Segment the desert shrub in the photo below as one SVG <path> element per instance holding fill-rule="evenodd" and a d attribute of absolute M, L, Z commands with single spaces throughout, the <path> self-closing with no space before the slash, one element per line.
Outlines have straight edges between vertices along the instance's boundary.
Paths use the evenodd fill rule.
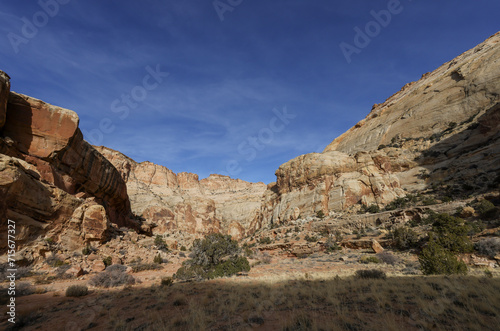
<path fill-rule="evenodd" d="M 196 279 L 209 279 L 230 276 L 241 271 L 249 271 L 250 267 L 248 260 L 244 257 L 239 256 L 240 250 L 237 242 L 228 235 L 223 235 L 219 233 L 206 235 L 202 240 L 198 239 L 193 242 L 191 259 L 183 262 L 183 266 L 177 270 L 175 277 L 184 280 L 195 278 Z"/>
<path fill-rule="evenodd" d="M 366 279 L 386 279 L 387 277 L 384 271 L 375 269 L 369 269 L 365 270 L 357 270 L 355 275 L 357 276 L 355 277 Z"/>
<path fill-rule="evenodd" d="M 185 253 L 181 251 L 179 254 L 179 257 L 185 258 L 186 256 L 186 254 Z"/>
<path fill-rule="evenodd" d="M 88 245 L 82 249 L 82 254 L 85 255 L 90 255 L 92 252 L 92 247 L 91 249 L 90 245 Z"/>
<path fill-rule="evenodd" d="M 309 316 L 301 314 L 303 315 L 301 315 L 297 316 L 292 324 L 283 328 L 282 330 L 285 331 L 303 331 L 317 329 L 312 326 L 314 322 Z"/>
<path fill-rule="evenodd" d="M 363 255 L 359 260 L 359 262 L 364 264 L 375 263 L 380 263 L 380 261 L 377 257 L 373 256 Z"/>
<path fill-rule="evenodd" d="M 382 262 L 391 265 L 397 264 L 399 261 L 399 259 L 391 253 L 387 251 L 383 251 L 383 252 L 377 254 L 376 257 Z"/>
<path fill-rule="evenodd" d="M 433 197 L 428 197 L 424 199 L 423 198 L 422 203 L 425 207 L 426 206 L 438 204 L 437 200 Z"/>
<path fill-rule="evenodd" d="M 28 266 L 24 267 L 24 266 L 22 267 L 17 267 L 16 275 L 16 279 L 19 279 L 31 276 L 33 275 L 32 270 L 32 268 Z M 4 279 L 5 279 L 5 277 L 1 278 Z M 7 267 L 5 270 L 8 269 Z"/>
<path fill-rule="evenodd" d="M 172 285 L 173 283 L 173 278 L 171 277 L 163 277 L 161 280 L 161 286 L 165 286 L 168 287 Z"/>
<path fill-rule="evenodd" d="M 88 294 L 88 287 L 84 285 L 72 285 L 67 288 L 65 293 L 66 297 L 79 297 L 84 296 Z"/>
<path fill-rule="evenodd" d="M 401 209 L 417 203 L 421 197 L 422 196 L 418 195 L 409 194 L 404 197 L 401 197 L 397 198 L 387 205 L 386 204 L 385 210 L 389 211 L 390 210 Z"/>
<path fill-rule="evenodd" d="M 207 273 L 209 279 L 224 277 L 230 276 L 238 273 L 239 272 L 246 271 L 246 272 L 250 271 L 250 265 L 248 260 L 244 257 L 236 257 L 238 258 L 228 260 L 218 264 L 212 270 Z"/>
<path fill-rule="evenodd" d="M 160 235 L 156 235 L 154 243 L 157 248 L 158 249 L 163 251 L 167 251 L 169 250 L 167 245 L 162 236 Z"/>
<path fill-rule="evenodd" d="M 89 280 L 89 284 L 98 287 L 102 287 L 106 288 L 119 286 L 124 285 L 135 284 L 135 278 L 132 276 L 126 273 L 127 266 L 120 265 L 116 264 L 110 266 L 104 271 L 96 275 Z"/>
<path fill-rule="evenodd" d="M 260 244 L 271 244 L 272 242 L 271 238 L 269 237 L 262 237 L 264 238 L 260 238 L 259 243 Z"/>
<path fill-rule="evenodd" d="M 155 256 L 153 262 L 157 264 L 162 264 L 163 262 L 163 260 L 160 254 L 158 253 L 159 254 Z"/>
<path fill-rule="evenodd" d="M 316 213 L 316 217 L 322 219 L 326 216 L 325 215 L 323 211 L 321 210 L 320 210 Z"/>
<path fill-rule="evenodd" d="M 431 240 L 428 244 L 422 251 L 418 258 L 420 263 L 422 272 L 426 275 L 453 274 L 467 274 L 467 267 L 464 262 L 458 260 L 454 254 L 449 250 L 441 246 L 435 241 Z"/>
<path fill-rule="evenodd" d="M 104 266 L 105 265 L 107 267 L 111 265 L 112 265 L 112 258 L 113 257 L 109 256 L 103 259 Z"/>
<path fill-rule="evenodd" d="M 482 218 L 489 219 L 494 217 L 497 211 L 495 205 L 491 202 L 485 199 L 483 199 L 476 204 L 475 208 L 479 213 Z"/>
<path fill-rule="evenodd" d="M 66 273 L 67 270 L 71 268 L 72 267 L 68 264 L 66 264 L 59 266 L 56 270 L 56 275 L 54 279 L 59 278 L 65 279 L 66 278 L 71 278 L 71 276 L 67 274 Z"/>
<path fill-rule="evenodd" d="M 369 206 L 362 205 L 361 210 L 360 208 L 360 213 L 378 213 L 380 212 L 380 208 L 377 204 L 373 204 Z"/>
<path fill-rule="evenodd" d="M 28 282 L 18 282 L 16 285 L 16 291 L 15 289 L 16 295 L 17 296 L 23 296 L 30 295 L 34 293 L 35 293 L 35 288 Z"/>
<path fill-rule="evenodd" d="M 53 254 L 50 255 L 50 256 L 46 258 L 45 263 L 52 267 L 59 267 L 67 263 L 63 262 L 57 255 Z"/>
<path fill-rule="evenodd" d="M 187 251 L 186 247 L 185 246 L 181 246 L 180 249 L 180 251 Z"/>
<path fill-rule="evenodd" d="M 271 263 L 272 259 L 271 255 L 267 252 L 263 252 L 259 260 L 260 262 L 265 264 L 269 264 Z"/>
<path fill-rule="evenodd" d="M 496 255 L 500 253 L 500 238 L 486 238 L 488 239 L 483 239 L 474 244 L 474 248 L 481 254 L 492 258 L 496 256 Z"/>
<path fill-rule="evenodd" d="M 333 238 L 329 237 L 325 243 L 324 245 L 325 247 L 326 252 L 334 252 L 342 249 Z"/>
<path fill-rule="evenodd" d="M 432 226 L 432 230 L 429 234 L 430 240 L 434 240 L 440 246 L 451 251 L 451 252 L 460 253 L 471 252 L 473 248 L 471 241 L 467 236 L 471 229 L 469 225 L 465 223 L 463 219 L 445 214 L 439 214 L 434 217 L 434 222 Z"/>
<path fill-rule="evenodd" d="M 391 236 L 393 240 L 395 247 L 399 249 L 404 250 L 414 248 L 418 245 L 419 238 L 417 233 L 413 229 L 402 226 L 404 227 L 399 227 L 391 231 Z"/>
<path fill-rule="evenodd" d="M 158 270 L 163 268 L 158 264 L 156 263 L 139 263 L 141 262 L 137 263 L 130 264 L 131 269 L 132 267 L 132 272 L 136 273 L 139 272 L 149 270 Z"/>
<path fill-rule="evenodd" d="M 244 248 L 244 252 L 245 256 L 250 257 L 252 257 L 254 255 L 254 251 L 253 250 L 249 248 L 247 244 L 245 244 Z"/>
<path fill-rule="evenodd" d="M 310 242 L 317 242 L 318 238 L 315 236 L 311 236 L 307 235 L 303 238 L 307 241 Z"/>

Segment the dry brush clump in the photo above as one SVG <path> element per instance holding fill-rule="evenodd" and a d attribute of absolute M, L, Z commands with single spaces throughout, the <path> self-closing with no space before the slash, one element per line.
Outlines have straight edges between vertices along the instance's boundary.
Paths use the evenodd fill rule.
<path fill-rule="evenodd" d="M 93 286 L 107 288 L 111 287 L 115 287 L 123 285 L 130 285 L 135 284 L 135 278 L 132 276 L 126 273 L 126 266 L 116 264 L 108 267 L 102 272 L 96 275 L 89 280 L 89 284 Z"/>
<path fill-rule="evenodd" d="M 86 296 L 88 293 L 88 287 L 84 285 L 72 285 L 67 288 L 65 293 L 66 297 L 77 297 Z"/>

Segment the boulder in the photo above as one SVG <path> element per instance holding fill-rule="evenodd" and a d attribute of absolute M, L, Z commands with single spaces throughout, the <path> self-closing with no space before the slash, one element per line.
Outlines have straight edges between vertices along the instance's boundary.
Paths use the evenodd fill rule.
<path fill-rule="evenodd" d="M 372 239 L 371 243 L 371 247 L 376 254 L 381 253 L 385 250 L 384 249 L 377 240 L 373 239 Z"/>
<path fill-rule="evenodd" d="M 91 266 L 91 272 L 96 273 L 98 273 L 104 271 L 106 267 L 103 261 L 99 259 L 93 262 Z"/>
<path fill-rule="evenodd" d="M 64 273 L 71 276 L 71 277 L 75 277 L 75 278 L 80 276 L 84 274 L 84 273 L 83 269 L 79 266 L 77 265 L 73 265 Z"/>

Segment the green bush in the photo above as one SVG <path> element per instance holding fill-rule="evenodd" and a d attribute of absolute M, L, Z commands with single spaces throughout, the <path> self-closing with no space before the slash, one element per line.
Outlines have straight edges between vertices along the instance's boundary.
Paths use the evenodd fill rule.
<path fill-rule="evenodd" d="M 195 279 L 210 279 L 220 277 L 224 277 L 233 275 L 241 271 L 250 271 L 250 266 L 248 260 L 244 257 L 239 256 L 240 250 L 238 243 L 229 236 L 217 233 L 206 235 L 203 240 L 198 239 L 193 242 L 191 259 L 183 262 L 183 266 L 177 270 L 175 277 L 182 280 Z"/>
<path fill-rule="evenodd" d="M 360 213 L 378 213 L 380 212 L 380 208 L 377 204 L 373 204 L 369 206 L 362 205 L 361 210 L 360 208 Z"/>
<path fill-rule="evenodd" d="M 418 245 L 419 240 L 418 235 L 415 231 L 410 228 L 402 226 L 404 227 L 399 227 L 391 231 L 391 236 L 393 240 L 395 247 L 399 249 L 404 250 L 414 248 Z"/>
<path fill-rule="evenodd" d="M 463 219 L 445 214 L 438 214 L 434 216 L 434 222 L 432 226 L 432 230 L 429 234 L 430 240 L 434 240 L 440 246 L 452 252 L 459 253 L 473 252 L 472 242 L 466 235 L 471 231 L 470 227 Z"/>
<path fill-rule="evenodd" d="M 156 235 L 155 239 L 154 244 L 158 249 L 163 251 L 167 251 L 169 250 L 167 245 L 162 236 L 160 235 Z"/>
<path fill-rule="evenodd" d="M 331 253 L 342 249 L 333 238 L 329 237 L 325 244 L 324 244 L 326 252 L 327 252 Z"/>
<path fill-rule="evenodd" d="M 303 238 L 308 242 L 317 242 L 318 238 L 316 236 L 312 236 L 312 237 L 308 235 L 307 235 Z"/>
<path fill-rule="evenodd" d="M 185 246 L 181 246 L 180 249 L 182 251 L 187 251 L 186 247 Z"/>
<path fill-rule="evenodd" d="M 377 257 L 373 256 L 363 255 L 359 260 L 359 262 L 364 264 L 375 263 L 380 263 L 380 261 Z"/>
<path fill-rule="evenodd" d="M 494 217 L 497 211 L 495 205 L 491 202 L 487 200 L 483 199 L 476 204 L 475 208 L 479 213 L 482 218 L 486 219 L 490 219 Z"/>
<path fill-rule="evenodd" d="M 92 253 L 92 249 L 91 249 L 90 245 L 88 245 L 82 249 L 82 254 L 85 255 L 90 255 Z"/>
<path fill-rule="evenodd" d="M 272 242 L 271 238 L 267 237 L 263 237 L 265 238 L 260 238 L 259 243 L 260 244 L 271 244 Z"/>
<path fill-rule="evenodd" d="M 163 262 L 163 260 L 159 252 L 158 255 L 155 256 L 153 262 L 157 264 L 162 264 Z"/>
<path fill-rule="evenodd" d="M 464 262 L 458 260 L 452 252 L 441 246 L 435 241 L 431 240 L 418 257 L 421 267 L 422 272 L 426 275 L 453 274 L 467 274 L 467 267 Z"/>
<path fill-rule="evenodd" d="M 319 219 L 323 219 L 325 216 L 324 212 L 321 210 L 320 210 L 316 213 L 316 217 L 321 218 Z"/>
<path fill-rule="evenodd" d="M 113 257 L 109 256 L 105 258 L 104 257 L 103 262 L 105 265 L 107 267 L 111 265 L 112 265 L 112 258 Z"/>
<path fill-rule="evenodd" d="M 408 204 L 408 202 L 406 198 L 400 198 L 402 197 L 398 198 L 397 198 L 391 202 L 387 205 L 386 204 L 385 210 L 388 211 L 398 209 L 406 208 Z"/>
<path fill-rule="evenodd" d="M 84 285 L 72 285 L 67 288 L 65 293 L 66 297 L 79 297 L 84 296 L 88 294 L 88 287 Z"/>
<path fill-rule="evenodd" d="M 163 277 L 161 280 L 161 286 L 165 286 L 168 287 L 172 285 L 173 283 L 173 278 L 171 277 Z"/>

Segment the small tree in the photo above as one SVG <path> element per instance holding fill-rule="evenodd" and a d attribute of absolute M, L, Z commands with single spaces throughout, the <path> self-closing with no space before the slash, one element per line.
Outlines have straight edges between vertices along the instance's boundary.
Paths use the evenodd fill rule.
<path fill-rule="evenodd" d="M 176 278 L 183 279 L 197 278 L 199 279 L 229 276 L 241 271 L 250 271 L 250 265 L 245 257 L 239 256 L 240 250 L 237 242 L 232 239 L 230 235 L 214 234 L 206 235 L 204 239 L 196 239 L 193 244 L 191 251 L 191 259 L 184 262 L 182 267 L 176 272 Z"/>
<path fill-rule="evenodd" d="M 418 235 L 415 231 L 410 228 L 402 226 L 395 229 L 391 232 L 391 235 L 395 246 L 399 249 L 403 250 L 413 248 L 417 246 L 419 240 Z"/>
<path fill-rule="evenodd" d="M 158 255 L 155 256 L 153 262 L 157 264 L 162 264 L 163 262 L 163 258 L 162 260 L 161 256 L 159 252 Z"/>
<path fill-rule="evenodd" d="M 467 225 L 463 219 L 445 214 L 439 214 L 434 217 L 434 222 L 432 226 L 432 231 L 430 234 L 438 245 L 453 252 L 458 253 L 473 252 L 473 246 L 470 240 L 467 236 L 471 229 L 469 225 Z"/>
<path fill-rule="evenodd" d="M 168 251 L 169 250 L 167 245 L 162 236 L 160 235 L 156 235 L 154 243 L 156 247 L 160 250 L 164 251 Z"/>
<path fill-rule="evenodd" d="M 467 267 L 464 262 L 458 260 L 452 252 L 442 247 L 435 240 L 431 240 L 423 250 L 419 257 L 419 261 L 421 265 L 422 272 L 427 275 L 436 274 L 467 274 Z"/>

